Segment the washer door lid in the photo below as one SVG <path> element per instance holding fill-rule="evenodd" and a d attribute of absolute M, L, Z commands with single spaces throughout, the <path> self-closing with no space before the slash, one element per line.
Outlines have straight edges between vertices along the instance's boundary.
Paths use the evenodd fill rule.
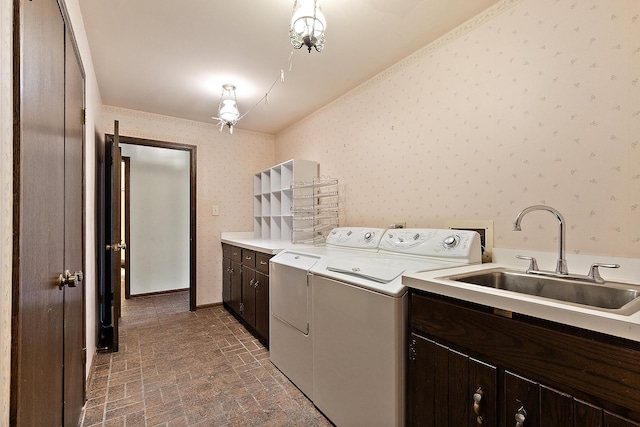
<path fill-rule="evenodd" d="M 355 276 L 381 283 L 388 283 L 400 276 L 404 272 L 405 268 L 398 265 L 390 265 L 382 263 L 375 263 L 352 259 L 344 259 L 340 260 L 333 260 L 325 267 L 329 271 Z"/>

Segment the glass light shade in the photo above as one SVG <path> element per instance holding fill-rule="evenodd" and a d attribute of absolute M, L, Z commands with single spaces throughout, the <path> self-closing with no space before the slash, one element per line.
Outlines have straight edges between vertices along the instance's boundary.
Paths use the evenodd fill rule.
<path fill-rule="evenodd" d="M 219 116 L 223 121 L 228 122 L 232 122 L 236 121 L 239 117 L 239 112 L 236 105 L 235 101 L 230 99 L 222 100 L 222 105 L 219 110 Z"/>
<path fill-rule="evenodd" d="M 227 126 L 232 134 L 233 132 L 233 128 L 241 117 L 237 106 L 236 95 L 236 89 L 234 85 L 228 84 L 224 84 L 222 88 L 217 120 L 219 120 L 220 125 L 220 129 L 222 132 L 223 127 Z"/>
<path fill-rule="evenodd" d="M 324 44 L 324 34 L 326 27 L 326 20 L 320 8 L 319 0 L 296 0 L 290 27 L 290 36 L 292 45 L 297 49 L 305 45 L 310 52 L 312 47 L 320 52 L 323 48 Z"/>

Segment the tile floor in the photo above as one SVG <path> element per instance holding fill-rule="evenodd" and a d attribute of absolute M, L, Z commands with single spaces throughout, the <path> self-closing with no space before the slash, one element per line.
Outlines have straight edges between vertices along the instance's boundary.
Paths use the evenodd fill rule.
<path fill-rule="evenodd" d="M 87 401 L 82 422 L 83 427 L 108 426 L 139 427 L 171 426 L 331 426 L 331 424 L 296 387 L 270 363 L 268 351 L 238 322 L 221 306 L 188 312 L 188 292 L 129 299 L 123 302 L 120 329 L 120 352 L 98 354 L 94 359 L 94 370 L 87 387 Z"/>

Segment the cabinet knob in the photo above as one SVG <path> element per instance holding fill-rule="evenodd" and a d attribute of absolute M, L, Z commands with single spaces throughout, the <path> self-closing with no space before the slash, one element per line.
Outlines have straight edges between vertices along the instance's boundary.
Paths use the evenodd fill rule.
<path fill-rule="evenodd" d="M 516 423 L 515 427 L 523 427 L 525 422 L 527 413 L 522 405 L 517 411 L 515 415 L 515 419 Z"/>
<path fill-rule="evenodd" d="M 257 280 L 256 280 L 253 286 L 257 289 L 259 285 L 259 281 Z"/>

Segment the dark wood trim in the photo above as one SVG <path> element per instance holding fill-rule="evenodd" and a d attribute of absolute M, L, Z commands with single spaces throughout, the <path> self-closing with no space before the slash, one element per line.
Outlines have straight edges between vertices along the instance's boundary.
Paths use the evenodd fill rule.
<path fill-rule="evenodd" d="M 197 309 L 201 309 L 212 308 L 216 307 L 223 306 L 223 302 L 215 302 L 217 303 L 212 303 L 200 305 L 197 305 Z"/>
<path fill-rule="evenodd" d="M 136 298 L 154 296 L 160 295 L 164 295 L 176 293 L 187 292 L 189 291 L 189 288 L 183 288 L 179 289 L 174 289 L 170 290 L 153 292 L 138 294 L 131 295 L 130 297 L 134 299 Z"/>
<path fill-rule="evenodd" d="M 190 282 L 189 286 L 190 296 L 190 311 L 196 311 L 197 291 L 196 281 L 197 281 L 196 253 L 197 243 L 197 184 L 196 180 L 197 172 L 197 147 L 193 145 L 172 142 L 151 140 L 147 139 L 125 136 L 120 135 L 120 144 L 138 145 L 161 148 L 173 149 L 187 151 L 190 153 L 190 199 L 191 203 L 190 212 Z M 114 136 L 107 134 L 106 138 Z"/>
<path fill-rule="evenodd" d="M 196 246 L 197 229 L 196 225 L 197 221 L 197 187 L 196 183 L 197 175 L 197 151 L 194 145 L 190 153 L 191 164 L 190 185 L 191 214 L 190 221 L 191 246 L 190 247 L 190 261 L 191 265 L 190 270 L 190 311 L 196 311 L 197 306 L 196 305 L 197 300 L 196 295 L 196 284 L 197 280 L 196 273 Z"/>
<path fill-rule="evenodd" d="M 71 45 L 78 59 L 78 63 L 80 67 L 80 71 L 82 75 L 83 80 L 86 80 L 86 74 L 83 62 L 82 63 L 81 57 L 72 23 L 67 9 L 65 1 L 57 0 L 57 2 L 64 20 L 66 28 L 68 27 L 71 38 Z"/>
<path fill-rule="evenodd" d="M 19 253 L 20 245 L 20 207 L 21 203 L 20 188 L 21 165 L 20 161 L 21 153 L 21 128 L 22 124 L 21 105 L 21 61 L 22 53 L 20 41 L 22 28 L 20 19 L 21 7 L 21 0 L 13 0 L 13 7 L 13 172 L 13 213 L 12 284 L 11 346 L 10 406 L 9 425 L 17 425 L 17 416 L 19 379 L 18 372 L 20 359 L 19 354 L 20 343 L 19 339 L 20 321 L 19 317 L 20 283 Z"/>
<path fill-rule="evenodd" d="M 131 277 L 130 273 L 131 271 L 130 244 L 130 157 L 124 156 L 122 160 L 124 164 L 124 173 L 125 177 L 124 182 L 125 191 L 124 202 L 124 216 L 125 238 L 126 247 L 124 251 L 125 257 L 124 265 L 125 271 L 125 299 L 129 299 L 131 296 L 130 287 Z"/>

